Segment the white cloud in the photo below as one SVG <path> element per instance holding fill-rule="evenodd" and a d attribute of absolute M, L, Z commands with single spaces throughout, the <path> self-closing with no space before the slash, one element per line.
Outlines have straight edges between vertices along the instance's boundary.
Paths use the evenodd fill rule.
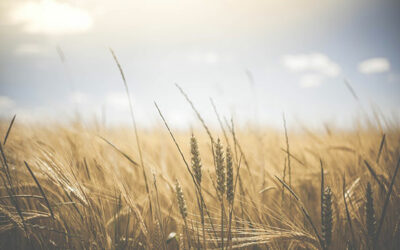
<path fill-rule="evenodd" d="M 383 57 L 381 58 L 373 58 L 360 62 L 358 66 L 358 70 L 362 73 L 367 74 L 381 73 L 386 72 L 390 70 L 390 63 L 388 59 Z"/>
<path fill-rule="evenodd" d="M 38 2 L 30 1 L 19 4 L 11 13 L 10 17 L 12 22 L 16 24 L 22 24 L 26 32 L 31 33 L 54 34 L 61 34 L 87 31 L 92 26 L 92 19 L 87 11 L 74 7 L 66 3 L 62 3 L 50 0 L 43 0 Z"/>
<path fill-rule="evenodd" d="M 341 70 L 338 64 L 334 62 L 327 56 L 323 54 L 319 53 L 313 53 L 311 54 L 305 54 L 287 55 L 283 56 L 282 61 L 284 66 L 290 70 L 296 72 L 300 72 L 311 71 L 331 77 L 339 76 Z"/>
<path fill-rule="evenodd" d="M 300 77 L 300 86 L 304 88 L 312 87 L 316 87 L 320 85 L 324 79 L 325 78 L 321 75 L 317 74 L 305 74 Z"/>
<path fill-rule="evenodd" d="M 10 98 L 6 96 L 0 96 L 0 110 L 5 110 L 13 108 L 15 106 L 15 102 Z"/>
<path fill-rule="evenodd" d="M 282 58 L 282 64 L 288 69 L 293 72 L 301 73 L 299 83 L 301 87 L 314 87 L 318 86 L 328 77 L 336 77 L 340 75 L 341 70 L 339 65 L 333 61 L 326 55 L 319 53 L 313 53 L 309 54 L 305 54 L 285 55 Z"/>

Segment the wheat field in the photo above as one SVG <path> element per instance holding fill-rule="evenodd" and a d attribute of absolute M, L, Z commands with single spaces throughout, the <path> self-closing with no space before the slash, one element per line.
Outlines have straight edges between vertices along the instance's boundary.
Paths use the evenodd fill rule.
<path fill-rule="evenodd" d="M 251 249 L 397 249 L 400 245 L 400 204 L 398 172 L 400 130 L 394 123 L 384 129 L 373 122 L 347 130 L 326 126 L 325 130 L 317 131 L 308 130 L 272 129 L 254 126 L 236 126 L 232 121 L 221 121 L 221 128 L 210 128 L 204 123 L 190 131 L 169 129 L 167 120 L 162 117 L 159 127 L 147 129 L 124 127 L 107 128 L 96 124 L 86 125 L 78 120 L 69 124 L 22 124 L 16 117 L 15 122 L 1 121 L 1 132 L 5 138 L 1 144 L 0 249 L 230 249 L 234 248 Z"/>
<path fill-rule="evenodd" d="M 0 250 L 200 250 L 204 249 L 233 250 L 400 250 L 400 0 L 150 0 L 0 0 Z"/>

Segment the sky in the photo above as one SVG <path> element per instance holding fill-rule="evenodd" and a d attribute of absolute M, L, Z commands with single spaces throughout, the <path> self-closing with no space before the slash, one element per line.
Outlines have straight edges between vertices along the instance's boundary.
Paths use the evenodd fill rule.
<path fill-rule="evenodd" d="M 22 121 L 69 121 L 79 114 L 86 122 L 96 118 L 109 126 L 130 123 L 129 105 L 121 77 L 109 49 L 113 48 L 125 73 L 137 121 L 141 126 L 151 126 L 161 122 L 153 103 L 156 101 L 170 124 L 176 127 L 187 127 L 198 123 L 190 107 L 174 84 L 181 85 L 208 123 L 215 124 L 216 120 L 210 101 L 211 97 L 222 116 L 235 119 L 239 123 L 250 123 L 281 127 L 283 112 L 289 125 L 319 127 L 326 123 L 349 127 L 360 114 L 371 114 L 374 106 L 386 117 L 396 117 L 400 111 L 400 0 L 328 0 L 324 1 L 304 0 L 291 1 L 281 0 L 200 0 L 146 0 L 141 1 L 71 0 L 1 0 L 0 5 L 0 117 L 10 119 L 14 113 Z M 358 100 L 350 92 L 345 81 L 355 90 Z"/>

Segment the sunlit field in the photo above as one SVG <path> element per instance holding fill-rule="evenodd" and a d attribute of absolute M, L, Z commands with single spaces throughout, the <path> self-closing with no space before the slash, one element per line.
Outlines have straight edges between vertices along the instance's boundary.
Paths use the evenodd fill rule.
<path fill-rule="evenodd" d="M 45 249 L 227 249 L 235 248 L 254 249 L 397 249 L 400 242 L 399 208 L 400 204 L 398 175 L 400 150 L 399 146 L 400 130 L 396 124 L 386 124 L 384 131 L 376 120 L 347 130 L 326 126 L 324 131 L 315 132 L 305 128 L 297 131 L 269 129 L 252 126 L 235 127 L 234 121 L 221 120 L 221 128 L 210 128 L 200 120 L 197 129 L 175 131 L 168 129 L 168 121 L 160 117 L 160 127 L 136 131 L 133 127 L 106 128 L 96 124 L 86 125 L 78 121 L 66 125 L 48 124 L 20 124 L 17 118 L 11 128 L 6 120 L 1 123 L 1 133 L 6 136 L 1 145 L 1 245 L 2 249 L 38 248 Z"/>

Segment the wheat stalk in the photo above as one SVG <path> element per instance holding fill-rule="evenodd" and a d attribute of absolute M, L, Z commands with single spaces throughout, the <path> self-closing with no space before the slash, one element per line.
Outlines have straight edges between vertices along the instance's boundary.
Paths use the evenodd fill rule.
<path fill-rule="evenodd" d="M 197 141 L 193 134 L 192 135 L 190 140 L 191 152 L 191 163 L 192 169 L 197 185 L 201 186 L 202 176 L 202 169 L 201 171 L 202 166 Z"/>
<path fill-rule="evenodd" d="M 322 219 L 321 217 L 322 223 L 322 231 L 322 236 L 324 244 L 324 249 L 328 249 L 331 244 L 332 238 L 333 219 L 332 216 L 332 193 L 330 187 L 326 187 L 324 191 L 322 203 Z"/>
<path fill-rule="evenodd" d="M 177 179 L 175 183 L 175 190 L 178 204 L 179 210 L 179 211 L 184 222 L 184 227 L 186 234 L 189 247 L 190 249 L 190 239 L 188 230 L 187 219 L 188 214 L 187 209 L 186 203 L 182 189 L 180 184 Z"/>
<path fill-rule="evenodd" d="M 221 249 L 224 249 L 224 195 L 226 190 L 226 186 L 225 179 L 226 178 L 225 173 L 224 154 L 222 145 L 221 144 L 219 137 L 216 144 L 215 145 L 215 163 L 217 182 L 217 191 L 221 206 Z"/>
<path fill-rule="evenodd" d="M 233 211 L 234 191 L 234 183 L 233 168 L 232 155 L 231 151 L 229 147 L 227 147 L 226 152 L 226 196 L 229 206 L 229 211 L 228 232 L 228 248 L 230 245 L 231 236 L 232 216 Z"/>
<path fill-rule="evenodd" d="M 376 232 L 376 221 L 375 216 L 374 203 L 372 195 L 373 195 L 371 186 L 369 182 L 367 183 L 366 194 L 365 215 L 366 220 L 367 234 L 367 243 L 371 246 L 375 245 L 374 241 Z"/>
<path fill-rule="evenodd" d="M 197 141 L 194 135 L 192 134 L 190 142 L 191 152 L 191 164 L 193 173 L 198 187 L 197 192 L 197 196 L 195 197 L 202 196 L 202 189 L 201 185 L 202 177 L 202 165 Z M 202 229 L 203 246 L 205 249 L 206 245 L 205 233 L 204 218 L 204 211 L 203 200 L 199 201 L 199 199 L 197 198 L 200 215 L 201 219 Z"/>

